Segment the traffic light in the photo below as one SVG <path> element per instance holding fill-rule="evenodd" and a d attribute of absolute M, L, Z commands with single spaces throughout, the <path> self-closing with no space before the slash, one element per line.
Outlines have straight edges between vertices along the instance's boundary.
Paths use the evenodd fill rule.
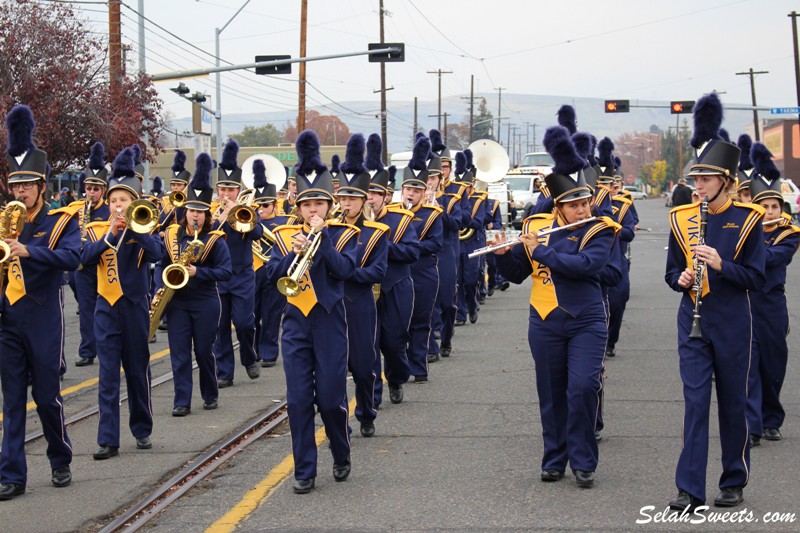
<path fill-rule="evenodd" d="M 605 113 L 625 113 L 629 112 L 629 100 L 605 100 Z"/>
<path fill-rule="evenodd" d="M 404 62 L 404 49 L 405 51 L 404 43 L 368 43 L 368 50 L 373 50 L 391 48 L 398 50 L 394 52 L 388 52 L 376 54 L 370 54 L 369 57 L 368 62 L 380 62 L 384 63 L 389 62 Z"/>
<path fill-rule="evenodd" d="M 672 101 L 670 105 L 670 109 L 672 114 L 692 113 L 695 102 L 693 101 Z"/>

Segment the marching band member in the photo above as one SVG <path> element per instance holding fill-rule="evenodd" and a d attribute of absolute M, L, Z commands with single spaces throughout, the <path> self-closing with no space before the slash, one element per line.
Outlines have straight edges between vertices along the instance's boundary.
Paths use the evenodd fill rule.
<path fill-rule="evenodd" d="M 286 301 L 277 288 L 276 284 L 267 279 L 266 261 L 274 244 L 266 237 L 282 225 L 294 224 L 295 215 L 276 214 L 277 207 L 276 186 L 268 182 L 264 162 L 258 158 L 253 164 L 255 194 L 254 199 L 264 232 L 260 240 L 253 243 L 254 253 L 253 259 L 256 278 L 256 296 L 255 300 L 256 322 L 256 337 L 258 345 L 258 354 L 263 368 L 276 366 L 279 353 L 279 338 L 281 319 L 286 306 Z"/>
<path fill-rule="evenodd" d="M 496 199 L 488 199 L 487 212 L 486 229 L 497 231 L 502 230 L 503 226 L 501 209 L 500 208 L 500 202 Z M 485 257 L 486 268 L 488 280 L 485 282 L 487 295 L 490 296 L 494 293 L 495 288 L 503 283 L 502 277 L 498 278 L 494 254 L 490 254 Z M 482 277 L 480 285 L 484 286 L 484 281 Z"/>
<path fill-rule="evenodd" d="M 389 389 L 390 401 L 395 404 L 402 403 L 404 395 L 403 388 L 411 373 L 408 359 L 409 331 L 413 308 L 413 282 L 411 278 L 411 265 L 418 260 L 420 244 L 412 222 L 414 214 L 397 204 L 389 205 L 394 190 L 392 184 L 396 169 L 393 165 L 386 170 L 381 159 L 382 145 L 380 136 L 373 134 L 368 139 L 366 167 L 372 175 L 368 196 L 368 203 L 377 221 L 390 227 L 389 234 L 386 274 L 380 284 L 380 297 L 377 302 L 378 336 L 376 343 L 384 358 L 384 372 Z M 379 378 L 375 383 L 375 404 L 380 405 L 382 398 L 382 382 Z M 375 376 L 381 376 L 381 360 L 378 354 L 375 366 Z"/>
<path fill-rule="evenodd" d="M 430 140 L 423 136 L 416 141 L 412 157 L 404 171 L 404 180 L 402 184 L 402 204 L 414 214 L 413 222 L 420 244 L 420 257 L 411 267 L 414 292 L 413 310 L 409 330 L 408 356 L 411 372 L 415 377 L 415 382 L 422 383 L 428 381 L 428 362 L 427 358 L 429 338 L 432 334 L 431 319 L 438 291 L 439 279 L 436 254 L 443 248 L 443 227 L 441 219 L 442 208 L 436 206 L 423 204 L 424 196 L 428 188 L 429 171 L 426 163 L 427 155 L 431 147 Z"/>
<path fill-rule="evenodd" d="M 591 192 L 585 183 L 582 170 L 586 163 L 577 155 L 566 128 L 555 126 L 546 130 L 544 145 L 555 161 L 553 172 L 544 179 L 556 205 L 554 214 L 540 214 L 526 219 L 520 239 L 525 246 L 497 251 L 498 270 L 512 283 L 522 283 L 527 276 L 532 276 L 529 342 L 535 363 L 537 388 L 543 428 L 544 450 L 541 479 L 547 483 L 562 479 L 568 462 L 575 474 L 578 487 L 592 488 L 598 460 L 598 449 L 594 434 L 601 371 L 606 340 L 606 316 L 598 275 L 608 261 L 617 225 L 605 216 L 568 231 L 560 231 L 538 238 L 537 232 L 580 222 L 591 216 Z"/>
<path fill-rule="evenodd" d="M 753 315 L 753 329 L 754 341 L 749 370 L 747 414 L 751 447 L 759 445 L 761 438 L 771 441 L 782 440 L 780 429 L 786 416 L 780 401 L 780 394 L 786 372 L 788 357 L 787 335 L 789 331 L 789 320 L 785 290 L 786 270 L 800 244 L 800 228 L 791 224 L 791 216 L 782 213 L 784 200 L 781 189 L 780 172 L 772 160 L 772 155 L 762 143 L 754 143 L 752 147 L 752 161 L 755 166 L 750 184 L 750 191 L 753 196 L 753 202 L 765 209 L 764 226 L 766 253 L 766 283 L 762 291 L 750 292 L 750 303 Z"/>
<path fill-rule="evenodd" d="M 153 179 L 153 183 L 151 191 L 151 196 L 158 200 L 157 205 L 161 208 L 163 197 L 163 179 L 159 176 L 155 176 Z"/>
<path fill-rule="evenodd" d="M 78 213 L 82 242 L 87 241 L 87 227 L 89 223 L 107 221 L 110 216 L 110 211 L 104 199 L 107 182 L 108 171 L 105 165 L 105 149 L 102 143 L 98 142 L 92 145 L 84 182 L 84 186 L 86 197 L 81 203 Z M 79 367 L 93 364 L 97 353 L 94 331 L 94 315 L 97 297 L 97 271 L 93 268 L 80 268 L 74 272 L 75 287 L 79 309 L 79 326 L 81 338 L 78 355 L 75 365 Z"/>
<path fill-rule="evenodd" d="M 700 98 L 694 107 L 694 133 L 691 143 L 696 149 L 696 158 L 689 175 L 694 176 L 697 191 L 702 199 L 707 198 L 707 225 L 701 226 L 704 203 L 681 206 L 670 212 L 671 231 L 669 241 L 665 280 L 672 289 L 683 294 L 678 313 L 678 348 L 685 406 L 682 449 L 676 471 L 677 497 L 669 503 L 673 510 L 691 510 L 704 504 L 708 453 L 710 400 L 713 375 L 717 392 L 723 472 L 719 482 L 721 491 L 713 504 L 726 508 L 743 502 L 743 488 L 748 482 L 750 470 L 749 436 L 746 415 L 747 389 L 747 370 L 750 363 L 752 320 L 748 292 L 760 291 L 764 287 L 765 255 L 762 225 L 763 207 L 732 202 L 725 190 L 736 176 L 739 153 L 738 146 L 721 141 L 718 132 L 722 117 L 722 105 L 715 92 Z M 697 292 L 702 300 L 702 319 L 694 321 Z M 693 322 L 699 327 L 692 336 Z"/>
<path fill-rule="evenodd" d="M 356 266 L 355 253 L 359 230 L 351 226 L 326 220 L 333 204 L 333 189 L 330 173 L 320 159 L 318 138 L 310 129 L 298 135 L 296 146 L 299 161 L 296 168 L 297 188 L 298 224 L 279 227 L 275 231 L 276 240 L 268 264 L 268 279 L 279 282 L 286 292 L 288 304 L 283 318 L 281 343 L 287 390 L 287 400 L 295 470 L 293 492 L 300 494 L 314 490 L 317 471 L 317 447 L 314 434 L 315 405 L 321 416 L 333 456 L 333 474 L 335 481 L 346 481 L 351 469 L 346 382 L 348 343 L 348 331 L 344 303 L 344 282 Z M 292 283 L 280 277 L 289 274 L 290 266 L 295 276 Z M 308 265 L 304 274 L 296 270 L 298 265 Z M 316 250 L 309 264 L 309 252 Z"/>
<path fill-rule="evenodd" d="M 485 245 L 485 233 L 482 233 L 486 218 L 486 203 L 487 193 L 476 188 L 477 179 L 464 191 L 468 198 L 469 206 L 468 214 L 470 221 L 465 228 L 475 230 L 470 237 L 460 239 L 460 261 L 461 265 L 458 292 L 458 308 L 456 316 L 456 324 L 465 324 L 468 316 L 470 323 L 476 323 L 478 319 L 478 289 L 480 274 L 480 258 L 469 259 L 468 256 L 472 251 Z"/>
<path fill-rule="evenodd" d="M 237 208 L 237 202 L 241 189 L 242 170 L 237 164 L 238 144 L 232 139 L 226 143 L 218 170 L 217 190 L 218 194 L 218 203 L 212 203 L 211 210 L 215 214 L 212 228 L 224 231 L 231 258 L 233 274 L 229 281 L 222 281 L 218 283 L 221 301 L 221 312 L 218 333 L 213 349 L 217 362 L 218 388 L 225 388 L 233 385 L 235 363 L 230 324 L 232 320 L 240 345 L 240 361 L 250 379 L 257 379 L 260 375 L 255 343 L 255 315 L 253 294 L 255 290 L 255 274 L 253 268 L 252 244 L 259 241 L 263 234 L 263 229 L 256 213 L 253 229 L 245 233 L 236 230 L 228 221 L 228 216 L 232 209 Z"/>
<path fill-rule="evenodd" d="M 36 125 L 29 106 L 17 105 L 9 112 L 6 119 L 8 134 L 8 186 L 16 201 L 24 205 L 24 213 L 19 209 L 13 223 L 14 231 L 3 236 L 10 258 L 0 266 L 3 275 L 0 314 L 0 375 L 3 399 L 3 434 L 0 455 L 0 500 L 9 500 L 25 493 L 27 479 L 27 467 L 25 453 L 26 404 L 28 400 L 28 382 L 31 377 L 31 392 L 48 446 L 47 452 L 52 474 L 51 481 L 55 487 L 67 487 L 71 482 L 72 445 L 65 428 L 63 402 L 60 391 L 60 373 L 63 357 L 63 271 L 75 270 L 79 264 L 80 236 L 78 225 L 71 211 L 64 209 L 52 210 L 44 203 L 43 196 L 46 189 L 47 154 L 36 147 L 31 136 Z M 54 321 L 60 329 L 42 334 L 42 325 Z"/>
<path fill-rule="evenodd" d="M 88 228 L 89 241 L 82 250 L 81 261 L 85 268 L 97 266 L 98 296 L 95 314 L 95 334 L 100 364 L 98 392 L 100 416 L 97 440 L 100 448 L 92 456 L 98 461 L 118 455 L 120 432 L 119 398 L 120 390 L 120 363 L 124 370 L 127 386 L 130 415 L 129 426 L 139 449 L 149 449 L 153 446 L 150 437 L 153 422 L 150 398 L 150 377 L 148 338 L 149 320 L 147 263 L 153 263 L 164 257 L 165 249 L 158 236 L 128 230 L 125 214 L 127 209 L 141 195 L 141 184 L 135 175 L 132 150 L 127 148 L 115 158 L 106 196 L 112 216 L 110 221 L 91 223 Z"/>
<path fill-rule="evenodd" d="M 613 218 L 621 227 L 618 236 L 617 258 L 621 267 L 620 271 L 621 275 L 618 283 L 608 285 L 609 318 L 609 330 L 606 351 L 606 357 L 615 357 L 615 346 L 619 339 L 622 320 L 627 302 L 630 296 L 630 278 L 629 274 L 630 266 L 627 259 L 628 248 L 635 236 L 635 223 L 631 209 L 633 202 L 624 196 L 617 194 L 611 198 L 612 202 Z M 618 193 L 622 188 L 622 180 L 615 181 L 614 192 Z"/>
<path fill-rule="evenodd" d="M 452 351 L 452 340 L 457 302 L 456 298 L 457 270 L 459 243 L 459 232 L 463 216 L 461 212 L 461 197 L 466 189 L 464 185 L 450 182 L 449 178 L 452 171 L 452 160 L 449 149 L 442 143 L 441 133 L 435 129 L 431 129 L 430 134 L 433 155 L 428 166 L 429 174 L 428 178 L 429 188 L 433 193 L 432 204 L 437 205 L 442 209 L 443 247 L 437 254 L 437 266 L 439 273 L 439 290 L 432 320 L 432 331 L 440 333 L 441 347 L 437 344 L 435 335 L 431 335 L 428 350 L 429 363 L 438 361 L 440 355 L 448 358 Z M 435 171 L 437 166 L 441 168 L 441 172 L 437 178 Z M 458 156 L 464 158 L 463 154 L 459 152 Z"/>
<path fill-rule="evenodd" d="M 336 195 L 344 218 L 343 222 L 360 230 L 355 256 L 356 264 L 344 286 L 346 316 L 359 327 L 348 328 L 348 365 L 356 387 L 356 404 L 355 415 L 360 424 L 360 434 L 365 437 L 372 437 L 376 431 L 374 421 L 377 415 L 374 391 L 376 382 L 381 378 L 374 370 L 378 356 L 376 340 L 377 330 L 377 310 L 375 293 L 376 285 L 382 282 L 387 269 L 389 226 L 372 220 L 375 216 L 366 203 L 370 182 L 370 174 L 364 164 L 365 141 L 361 134 L 354 134 L 348 141 L 344 163 L 339 174 L 340 186 Z"/>
<path fill-rule="evenodd" d="M 750 156 L 751 149 L 753 144 L 750 136 L 746 134 L 742 134 L 738 139 L 737 144 L 741 152 L 737 173 L 737 192 L 738 200 L 743 203 L 751 203 L 752 199 L 751 195 L 750 186 L 751 175 L 753 171 L 753 165 Z"/>
<path fill-rule="evenodd" d="M 176 262 L 184 254 L 191 254 L 191 261 L 184 265 L 188 274 L 188 283 L 182 288 L 175 291 L 167 307 L 170 356 L 174 379 L 174 398 L 172 416 L 182 417 L 191 413 L 192 387 L 192 346 L 198 363 L 200 389 L 204 411 L 218 408 L 218 391 L 215 359 L 212 349 L 219 323 L 221 305 L 216 283 L 229 279 L 233 271 L 224 232 L 211 230 L 210 208 L 213 191 L 210 178 L 212 162 L 208 154 L 201 152 L 196 161 L 196 169 L 189 188 L 181 224 L 172 224 L 166 228 L 163 236 L 166 252 L 162 267 Z"/>

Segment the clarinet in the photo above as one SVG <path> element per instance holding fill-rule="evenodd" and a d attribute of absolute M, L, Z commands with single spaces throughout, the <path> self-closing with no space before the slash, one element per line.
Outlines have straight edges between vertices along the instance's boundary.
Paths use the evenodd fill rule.
<path fill-rule="evenodd" d="M 701 314 L 703 279 L 706 268 L 706 264 L 695 257 L 693 266 L 694 270 L 694 283 L 692 289 L 695 295 L 695 304 L 693 314 L 693 321 L 689 338 L 696 339 L 702 338 L 702 334 L 700 324 L 701 318 Z M 708 197 L 706 196 L 700 204 L 700 225 L 697 246 L 705 245 L 705 237 L 707 228 L 708 210 Z"/>

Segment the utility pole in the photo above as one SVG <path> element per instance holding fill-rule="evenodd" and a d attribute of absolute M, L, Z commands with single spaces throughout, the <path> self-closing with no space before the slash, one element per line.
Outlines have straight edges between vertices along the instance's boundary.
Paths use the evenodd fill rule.
<path fill-rule="evenodd" d="M 471 75 L 471 83 L 470 96 L 460 98 L 463 100 L 469 100 L 469 111 L 470 115 L 469 122 L 469 142 L 472 143 L 474 139 L 474 99 L 475 101 L 474 92 L 474 75 Z"/>
<path fill-rule="evenodd" d="M 441 106 L 442 98 L 441 90 L 442 84 L 442 75 L 452 73 L 452 71 L 443 71 L 442 69 L 438 69 L 435 71 L 427 71 L 427 73 L 432 74 L 438 74 L 438 110 L 437 114 L 438 118 L 438 129 L 441 130 L 442 128 L 442 124 L 441 120 L 442 114 L 442 110 Z"/>
<path fill-rule="evenodd" d="M 502 144 L 500 139 L 501 133 L 501 103 L 502 91 L 507 88 L 499 87 L 494 90 L 498 90 L 498 104 L 497 127 L 497 139 L 500 144 Z"/>
<path fill-rule="evenodd" d="M 299 95 L 298 106 L 297 129 L 298 134 L 305 129 L 305 113 L 306 91 L 306 68 L 305 63 L 301 63 L 299 69 Z M 300 40 L 300 57 L 306 57 L 307 25 L 307 0 L 301 0 L 301 17 Z"/>
<path fill-rule="evenodd" d="M 146 69 L 145 42 L 144 0 L 138 0 L 138 42 L 139 48 L 138 53 L 139 73 L 145 73 Z M 144 181 L 149 184 L 149 163 L 146 157 L 143 158 L 144 172 Z M 144 134 L 144 150 L 146 154 L 149 143 L 149 137 L 146 131 Z M 177 146 L 177 127 L 176 129 L 176 148 Z"/>
<path fill-rule="evenodd" d="M 387 161 L 388 148 L 387 133 L 387 114 L 386 91 L 385 63 L 383 60 L 380 64 L 380 70 L 381 96 L 380 100 L 381 110 L 381 128 L 382 150 L 382 161 Z M 379 7 L 380 33 L 380 43 L 384 44 L 384 0 L 380 0 Z"/>
<path fill-rule="evenodd" d="M 530 151 L 530 127 L 531 123 L 529 122 L 524 122 L 525 130 L 526 141 L 525 148 L 525 152 Z"/>
<path fill-rule="evenodd" d="M 792 25 L 793 45 L 795 69 L 796 83 L 797 99 L 798 107 L 800 107 L 800 52 L 798 49 L 798 39 L 797 20 L 798 14 L 793 10 L 788 16 L 792 19 Z M 800 115 L 798 117 L 800 120 Z"/>
<path fill-rule="evenodd" d="M 448 143 L 447 126 L 447 118 L 450 114 L 446 112 L 444 113 L 443 114 L 444 121 L 443 134 L 443 142 L 445 145 L 445 147 Z"/>
<path fill-rule="evenodd" d="M 751 92 L 752 98 L 753 112 L 753 116 L 755 135 L 755 140 L 760 141 L 759 127 L 758 120 L 758 113 L 756 109 L 756 97 L 754 81 L 754 76 L 757 75 L 770 73 L 767 71 L 754 71 L 752 67 L 746 72 L 739 72 L 735 75 L 748 75 L 750 79 Z"/>
<path fill-rule="evenodd" d="M 536 130 L 536 127 L 539 125 L 535 123 L 532 124 L 533 132 L 533 142 L 532 151 L 535 152 L 537 151 Z"/>
<path fill-rule="evenodd" d="M 413 122 L 412 141 L 412 148 L 413 148 L 417 131 L 419 131 L 418 116 L 418 97 L 414 96 L 414 118 Z"/>
<path fill-rule="evenodd" d="M 109 79 L 113 94 L 116 91 L 112 90 L 117 86 L 122 75 L 122 55 L 121 32 L 121 0 L 109 0 Z"/>

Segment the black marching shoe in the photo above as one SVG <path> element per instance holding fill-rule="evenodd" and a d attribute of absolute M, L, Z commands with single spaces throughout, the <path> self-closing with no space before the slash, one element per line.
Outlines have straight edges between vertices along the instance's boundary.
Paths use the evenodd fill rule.
<path fill-rule="evenodd" d="M 430 363 L 438 362 L 440 358 L 439 354 L 435 353 L 429 353 L 427 356 L 427 362 Z"/>
<path fill-rule="evenodd" d="M 763 431 L 763 439 L 770 441 L 778 441 L 782 440 L 782 436 L 780 431 L 778 428 L 766 427 Z"/>
<path fill-rule="evenodd" d="M 605 354 L 607 358 L 612 358 L 616 356 L 615 349 L 613 346 L 608 348 L 607 349 Z"/>
<path fill-rule="evenodd" d="M 489 297 L 493 296 L 494 292 L 495 292 L 495 288 L 493 287 L 489 288 L 488 288 L 487 292 L 487 296 Z"/>
<path fill-rule="evenodd" d="M 260 365 L 261 363 L 261 367 L 268 368 L 276 366 L 277 362 L 275 361 L 271 361 L 261 360 Z"/>
<path fill-rule="evenodd" d="M 440 349 L 440 353 L 441 357 L 446 357 L 444 358 L 450 357 L 452 349 L 453 348 L 449 345 L 442 345 Z"/>
<path fill-rule="evenodd" d="M 152 337 L 149 339 L 148 343 L 151 344 L 156 343 L 157 341 L 157 335 L 155 332 Z"/>
<path fill-rule="evenodd" d="M 144 437 L 136 439 L 136 449 L 148 450 L 152 448 L 152 442 L 149 436 Z"/>
<path fill-rule="evenodd" d="M 749 434 L 749 446 L 751 449 L 755 447 L 757 447 L 761 445 L 761 436 L 753 434 Z"/>
<path fill-rule="evenodd" d="M 457 327 L 463 326 L 466 324 L 466 320 L 458 320 L 458 319 L 454 322 L 454 326 Z"/>
<path fill-rule="evenodd" d="M 360 426 L 360 432 L 363 437 L 368 438 L 373 437 L 375 433 L 375 426 L 373 422 L 362 422 Z"/>
<path fill-rule="evenodd" d="M 398 404 L 402 403 L 404 395 L 403 393 L 403 389 L 402 385 L 393 385 L 389 384 L 390 400 L 392 404 Z"/>
<path fill-rule="evenodd" d="M 601 442 L 603 438 L 601 430 L 595 430 L 595 432 L 594 433 L 596 442 Z"/>
<path fill-rule="evenodd" d="M 218 408 L 218 400 L 214 399 L 215 400 L 210 400 L 204 401 L 203 408 L 205 410 L 214 410 Z"/>
<path fill-rule="evenodd" d="M 310 479 L 303 480 L 295 479 L 293 486 L 293 490 L 295 494 L 306 494 L 311 492 L 315 487 L 315 477 Z"/>
<path fill-rule="evenodd" d="M 221 389 L 233 386 L 233 380 L 231 379 L 219 379 L 218 382 L 218 388 Z"/>
<path fill-rule="evenodd" d="M 69 465 L 63 467 L 52 470 L 52 474 L 51 481 L 54 486 L 60 488 L 69 486 L 71 484 L 72 478 L 70 467 Z"/>
<path fill-rule="evenodd" d="M 184 417 L 190 414 L 192 410 L 188 407 L 184 406 L 177 406 L 173 408 L 172 415 L 174 417 Z"/>
<path fill-rule="evenodd" d="M 105 460 L 119 455 L 118 447 L 113 447 L 101 445 L 97 451 L 93 455 L 94 460 Z"/>
<path fill-rule="evenodd" d="M 415 383 L 425 383 L 429 380 L 427 374 L 425 375 L 418 375 L 414 376 L 414 379 Z"/>
<path fill-rule="evenodd" d="M 541 482 L 555 482 L 561 480 L 564 476 L 564 472 L 558 470 L 552 469 L 546 469 L 541 471 Z"/>
<path fill-rule="evenodd" d="M 345 481 L 348 477 L 351 471 L 351 463 L 348 458 L 345 463 L 341 464 L 334 464 L 333 469 L 333 477 L 336 482 L 341 482 Z"/>
<path fill-rule="evenodd" d="M 247 374 L 250 379 L 255 379 L 259 378 L 260 374 L 260 368 L 258 364 L 254 364 L 246 368 L 246 370 Z"/>
<path fill-rule="evenodd" d="M 576 484 L 581 488 L 589 488 L 593 487 L 594 483 L 594 472 L 578 470 L 574 472 L 576 480 Z"/>
<path fill-rule="evenodd" d="M 0 501 L 5 501 L 10 500 L 25 493 L 25 485 L 7 484 L 0 484 Z"/>
<path fill-rule="evenodd" d="M 671 510 L 692 512 L 697 507 L 705 505 L 705 501 L 694 497 L 684 490 L 680 490 L 676 498 L 669 502 L 669 506 Z"/>
<path fill-rule="evenodd" d="M 168 329 L 168 327 L 167 322 L 163 321 L 158 325 L 157 330 L 162 331 L 167 331 Z"/>
<path fill-rule="evenodd" d="M 79 356 L 75 363 L 75 367 L 80 367 L 92 365 L 94 364 L 94 358 Z"/>
<path fill-rule="evenodd" d="M 474 324 L 477 322 L 478 318 L 478 312 L 479 311 L 475 310 L 474 311 L 470 311 L 468 315 L 470 323 Z"/>
<path fill-rule="evenodd" d="M 714 501 L 714 506 L 719 507 L 733 507 L 742 503 L 744 499 L 743 496 L 743 487 L 724 487 L 720 492 Z"/>
<path fill-rule="evenodd" d="M 502 291 L 506 291 L 509 287 L 510 285 L 508 281 L 504 281 L 499 287 L 500 290 Z"/>

